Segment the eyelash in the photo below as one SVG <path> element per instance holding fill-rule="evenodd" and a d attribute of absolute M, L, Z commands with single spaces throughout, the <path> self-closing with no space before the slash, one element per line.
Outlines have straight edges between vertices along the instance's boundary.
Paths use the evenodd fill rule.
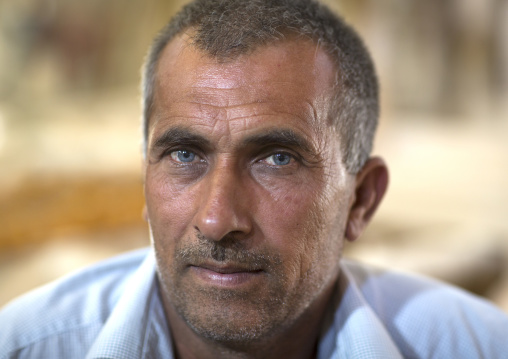
<path fill-rule="evenodd" d="M 174 150 L 170 152 L 169 151 L 169 155 L 173 161 L 174 161 L 181 164 L 188 164 L 193 163 L 196 156 L 199 160 L 201 158 L 200 157 L 196 152 L 188 150 Z M 178 157 L 179 154 L 181 154 L 184 156 L 187 154 L 193 155 L 190 161 L 185 161 Z"/>
<path fill-rule="evenodd" d="M 278 167 L 282 167 L 289 166 L 293 162 L 300 162 L 300 158 L 296 155 L 287 151 L 281 150 L 275 150 L 271 151 L 267 151 L 254 162 L 263 162 L 267 165 L 274 168 Z M 204 162 L 203 156 L 200 155 L 198 151 L 191 149 L 184 148 L 178 149 L 173 149 L 168 150 L 163 153 L 161 157 L 168 157 L 175 163 L 180 165 L 189 166 L 189 165 Z M 290 157 L 288 163 L 286 164 L 267 163 L 270 158 L 279 155 Z M 193 154 L 199 161 L 194 161 L 194 158 L 188 162 L 182 161 L 177 158 L 179 152 L 185 152 Z"/>
<path fill-rule="evenodd" d="M 282 167 L 290 165 L 292 161 L 296 161 L 297 160 L 296 156 L 288 152 L 284 151 L 277 151 L 263 157 L 261 160 L 262 161 L 268 162 L 269 159 L 274 157 L 280 155 L 284 156 L 288 158 L 288 163 L 284 164 L 268 163 L 268 165 L 275 167 Z"/>

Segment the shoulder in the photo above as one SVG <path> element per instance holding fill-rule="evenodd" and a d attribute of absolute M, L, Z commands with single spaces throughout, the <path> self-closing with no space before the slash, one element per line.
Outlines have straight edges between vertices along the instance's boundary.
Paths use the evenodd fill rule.
<path fill-rule="evenodd" d="M 364 299 L 377 315 L 401 350 L 409 357 L 425 357 L 435 352 L 444 357 L 496 357 L 507 350 L 506 333 L 508 333 L 508 316 L 488 301 L 455 287 L 421 276 L 377 269 L 345 260 L 343 266 L 349 282 L 358 287 Z"/>
<path fill-rule="evenodd" d="M 86 347 L 87 343 L 93 341 L 94 333 L 97 333 L 121 294 L 127 280 L 136 270 L 147 255 L 147 250 L 143 249 L 110 259 L 76 272 L 28 293 L 8 304 L 0 312 L 0 345 L 2 349 L 1 358 L 8 353 L 12 353 L 42 341 L 49 343 L 57 337 L 60 337 L 78 350 L 80 346 Z M 75 333 L 74 338 L 70 333 Z"/>

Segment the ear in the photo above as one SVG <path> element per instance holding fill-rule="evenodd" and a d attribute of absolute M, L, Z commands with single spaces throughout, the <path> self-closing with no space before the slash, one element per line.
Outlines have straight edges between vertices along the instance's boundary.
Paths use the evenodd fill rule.
<path fill-rule="evenodd" d="M 359 237 L 369 222 L 382 199 L 386 191 L 388 184 L 388 170 L 384 161 L 378 157 L 374 157 L 369 159 L 364 166 L 356 176 L 356 186 L 355 193 L 352 199 L 348 221 L 346 229 L 346 239 L 353 241 Z"/>

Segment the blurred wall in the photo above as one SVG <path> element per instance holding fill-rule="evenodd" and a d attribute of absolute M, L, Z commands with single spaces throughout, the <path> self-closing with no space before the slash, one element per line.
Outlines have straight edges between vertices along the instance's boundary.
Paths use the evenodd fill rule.
<path fill-rule="evenodd" d="M 149 1 L 5 0 L 0 3 L 0 166 L 2 170 L 0 196 L 0 248 L 43 241 L 56 234 L 140 224 L 143 201 L 140 175 L 139 100 L 138 87 L 141 63 L 153 36 L 180 4 L 174 1 Z"/>

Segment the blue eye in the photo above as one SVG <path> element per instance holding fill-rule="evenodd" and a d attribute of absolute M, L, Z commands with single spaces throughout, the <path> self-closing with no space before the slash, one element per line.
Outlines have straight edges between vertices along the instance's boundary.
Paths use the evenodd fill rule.
<path fill-rule="evenodd" d="M 277 153 L 275 154 L 270 156 L 266 158 L 266 161 L 271 165 L 282 166 L 287 165 L 290 163 L 292 156 L 288 154 L 284 153 Z"/>
<path fill-rule="evenodd" d="M 177 150 L 179 151 L 174 151 L 170 154 L 172 159 L 176 161 L 176 162 L 189 163 L 194 161 L 196 157 L 196 154 L 190 151 L 184 150 Z"/>

